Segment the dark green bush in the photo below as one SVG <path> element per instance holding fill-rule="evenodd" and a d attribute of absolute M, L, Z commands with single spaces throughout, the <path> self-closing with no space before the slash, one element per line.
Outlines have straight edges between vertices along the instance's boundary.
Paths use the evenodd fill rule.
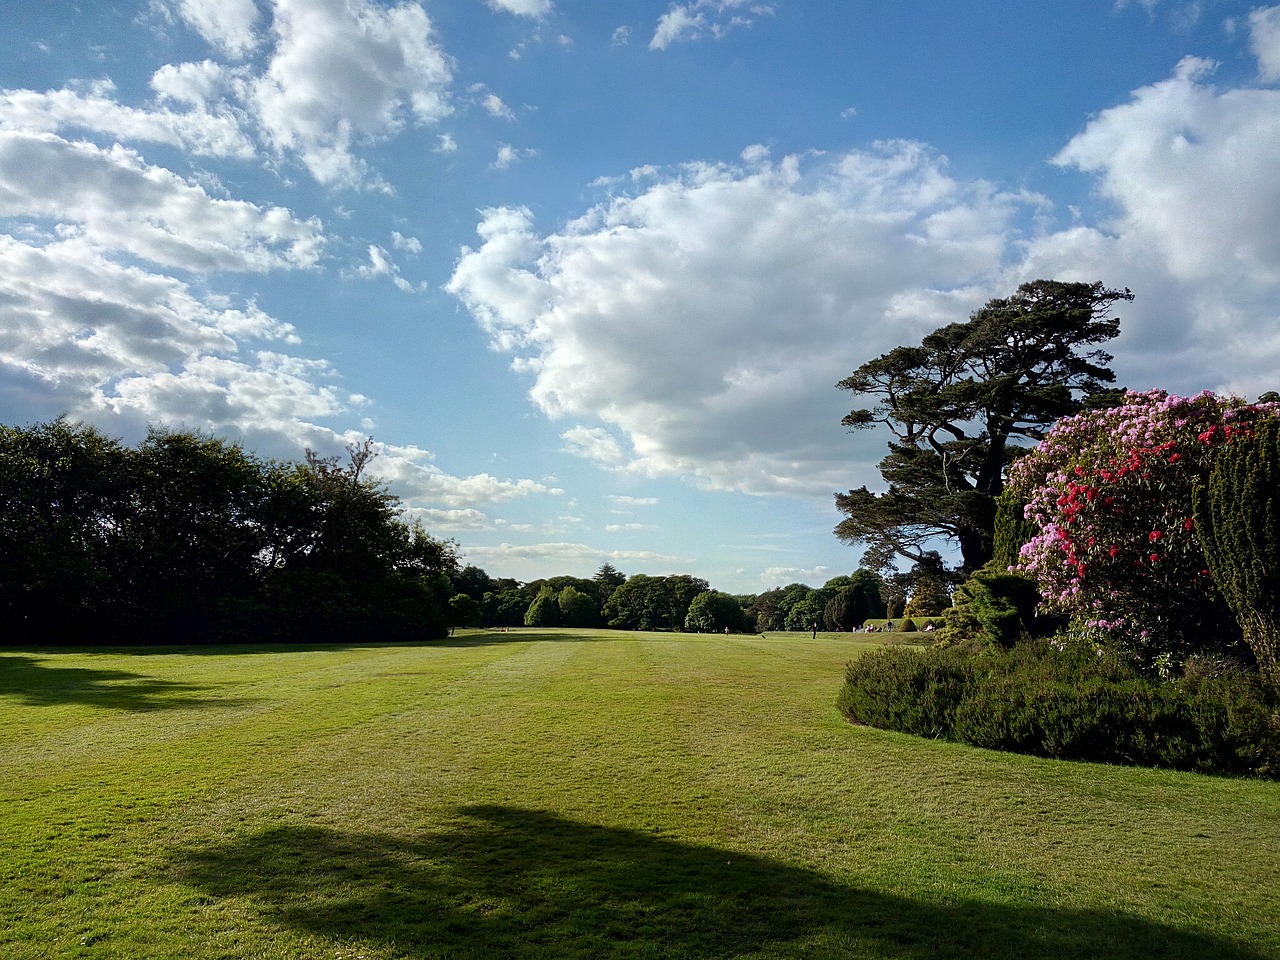
<path fill-rule="evenodd" d="M 919 629 L 913 618 L 907 617 L 902 622 L 900 628 L 900 632 L 917 632 Z"/>
<path fill-rule="evenodd" d="M 863 656 L 848 665 L 845 684 L 838 698 L 838 704 L 843 713 L 852 720 L 865 725 L 933 738 L 944 737 L 954 727 L 954 713 L 973 677 L 973 665 L 967 658 L 948 651 L 926 653 L 902 648 L 886 648 Z"/>
<path fill-rule="evenodd" d="M 983 747 L 1054 758 L 1280 778 L 1280 705 L 1257 674 L 1236 669 L 1195 672 L 1175 683 L 1145 676 L 1119 656 L 1082 647 L 1059 647 L 1040 642 L 1022 644 L 1009 651 L 986 650 L 976 655 L 954 647 L 920 652 L 900 648 L 878 651 L 850 664 L 837 704 L 850 720 L 872 726 Z"/>

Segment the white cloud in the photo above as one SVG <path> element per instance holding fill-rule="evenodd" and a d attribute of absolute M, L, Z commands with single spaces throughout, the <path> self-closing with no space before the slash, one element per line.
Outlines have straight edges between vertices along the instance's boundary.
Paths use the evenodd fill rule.
<path fill-rule="evenodd" d="M 520 149 L 507 144 L 500 144 L 497 156 L 491 165 L 491 169 L 505 171 L 521 160 L 537 156 L 537 151 L 531 148 Z"/>
<path fill-rule="evenodd" d="M 404 292 L 410 293 L 415 292 L 414 286 L 401 275 L 399 268 L 390 258 L 385 249 L 375 244 L 369 244 L 368 251 L 369 263 L 358 266 L 355 271 L 357 275 L 367 279 L 379 277 L 388 277 L 396 287 Z"/>
<path fill-rule="evenodd" d="M 163 108 L 149 110 L 123 106 L 102 91 L 85 95 L 69 90 L 52 91 L 43 93 L 29 90 L 0 90 L 0 130 L 28 133 L 56 133 L 68 129 L 101 133 L 118 140 L 161 143 L 181 148 L 199 156 L 251 159 L 256 151 L 236 116 L 227 109 L 207 110 L 197 103 L 197 109 L 178 112 Z M 209 74 L 194 69 L 184 73 L 175 68 L 157 74 L 153 81 L 158 92 L 173 99 L 192 103 L 212 90 L 203 86 L 202 81 L 214 82 Z"/>
<path fill-rule="evenodd" d="M 72 143 L 52 135 L 0 130 L 0 216 L 50 220 L 77 233 L 99 248 L 120 251 L 166 266 L 198 271 L 221 270 L 259 271 L 316 266 L 325 240 L 318 222 L 298 220 L 288 210 L 210 197 L 203 189 L 161 168 L 148 165 L 135 153 L 118 146 L 106 151 L 86 142 Z"/>
<path fill-rule="evenodd" d="M 490 93 L 482 100 L 482 104 L 485 110 L 493 117 L 510 121 L 515 119 L 515 115 L 511 108 L 504 103 L 500 97 L 495 94 Z"/>
<path fill-rule="evenodd" d="M 395 249 L 409 252 L 414 255 L 420 255 L 422 252 L 422 244 L 417 238 L 403 235 L 397 231 L 392 231 L 392 235 L 393 245 Z"/>
<path fill-rule="evenodd" d="M 488 518 L 483 512 L 473 509 L 459 509 L 447 510 L 424 508 L 414 508 L 407 511 L 408 516 L 420 520 L 429 531 L 447 533 L 484 531 L 492 527 Z"/>
<path fill-rule="evenodd" d="M 838 422 L 849 406 L 833 385 L 866 358 L 928 330 L 933 316 L 901 316 L 902 295 L 918 290 L 917 305 L 948 299 L 964 313 L 977 304 L 973 281 L 998 275 L 1016 215 L 1036 199 L 1002 194 L 983 184 L 961 184 L 946 176 L 944 160 L 913 143 L 895 143 L 802 168 L 793 157 L 771 164 L 757 155 L 751 167 L 692 165 L 656 179 L 636 195 L 612 198 L 551 236 L 538 236 L 527 209 L 487 210 L 479 229 L 483 244 L 463 253 L 447 288 L 462 299 L 498 349 L 514 352 L 517 368 L 535 377 L 531 397 L 549 417 L 591 416 L 627 439 L 627 449 L 602 428 L 576 426 L 563 436 L 572 451 L 646 475 L 695 475 L 713 487 L 825 496 L 849 483 L 857 447 Z M 878 440 L 861 443 L 864 466 L 880 458 Z M 929 293 L 961 288 L 955 295 Z"/>
<path fill-rule="evenodd" d="M 1280 79 L 1280 6 L 1254 9 L 1249 16 L 1251 48 L 1258 60 L 1260 74 L 1265 81 L 1274 82 Z"/>
<path fill-rule="evenodd" d="M 605 466 L 618 466 L 627 462 L 627 456 L 616 438 L 603 429 L 577 426 L 561 435 L 566 444 L 565 451 Z"/>
<path fill-rule="evenodd" d="M 694 39 L 702 35 L 707 21 L 703 14 L 695 12 L 695 5 L 674 5 L 660 18 L 648 48 L 655 50 L 665 50 L 672 42 Z"/>
<path fill-rule="evenodd" d="M 736 12 L 745 10 L 754 16 L 770 15 L 774 12 L 771 6 L 748 0 L 695 0 L 686 4 L 673 3 L 667 12 L 660 17 L 649 45 L 650 50 L 665 50 L 672 42 L 697 40 L 708 34 L 719 39 L 732 29 L 752 26 L 752 18 Z"/>
<path fill-rule="evenodd" d="M 621 506 L 651 506 L 655 505 L 659 502 L 657 498 L 649 497 L 637 497 L 625 495 L 612 495 L 607 498 L 613 502 Z"/>
<path fill-rule="evenodd" d="M 296 153 L 319 182 L 356 186 L 365 180 L 368 170 L 352 151 L 361 142 L 376 142 L 396 134 L 406 123 L 433 124 L 451 112 L 447 95 L 452 76 L 452 62 L 435 41 L 433 27 L 419 4 L 404 2 L 387 8 L 370 0 L 275 0 L 273 31 L 277 42 L 266 74 L 253 81 L 249 95 L 268 143 L 279 153 Z"/>
<path fill-rule="evenodd" d="M 618 27 L 613 31 L 612 38 L 612 45 L 617 46 L 625 46 L 629 44 L 631 30 L 630 26 L 623 25 Z"/>
<path fill-rule="evenodd" d="M 552 0 L 487 0 L 489 7 L 496 11 L 504 11 L 515 15 L 538 19 L 548 16 L 553 10 Z"/>
<path fill-rule="evenodd" d="M 1054 162 L 1091 173 L 1115 212 L 1101 230 L 1080 227 L 1040 239 L 1029 250 L 1029 262 L 1047 270 L 1096 272 L 1136 291 L 1138 299 L 1123 315 L 1130 320 L 1114 351 L 1138 380 L 1134 385 L 1190 389 L 1228 387 L 1254 394 L 1274 387 L 1274 371 L 1280 362 L 1280 226 L 1273 212 L 1280 208 L 1280 91 L 1248 88 L 1219 90 L 1210 85 L 1211 64 L 1187 58 L 1170 79 L 1136 91 L 1129 103 L 1102 112 L 1058 154 Z"/>
<path fill-rule="evenodd" d="M 252 52 L 258 44 L 257 24 L 259 12 L 253 0 L 169 0 L 168 6 L 173 8 L 179 16 L 207 42 L 230 56 L 240 58 Z"/>

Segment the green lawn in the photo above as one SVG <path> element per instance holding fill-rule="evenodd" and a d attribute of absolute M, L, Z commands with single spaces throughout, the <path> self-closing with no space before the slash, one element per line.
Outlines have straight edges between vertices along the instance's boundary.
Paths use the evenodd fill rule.
<path fill-rule="evenodd" d="M 1280 784 L 1036 760 L 849 726 L 833 706 L 846 662 L 876 639 L 801 634 L 760 638 L 518 631 L 474 632 L 434 645 L 100 652 L 0 651 L 0 957 L 156 958 L 630 958 L 827 957 L 1280 958 Z"/>

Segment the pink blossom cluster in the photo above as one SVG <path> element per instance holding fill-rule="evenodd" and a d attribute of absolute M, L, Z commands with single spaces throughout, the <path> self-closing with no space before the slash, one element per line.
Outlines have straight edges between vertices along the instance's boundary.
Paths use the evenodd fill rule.
<path fill-rule="evenodd" d="M 1035 451 L 1017 461 L 1010 471 L 1009 490 L 1027 503 L 1025 515 L 1040 531 L 1023 549 L 1016 569 L 1038 580 L 1045 607 L 1148 658 L 1185 656 L 1199 639 L 1195 636 L 1222 621 L 1224 608 L 1206 565 L 1192 515 L 1192 488 L 1207 476 L 1214 450 L 1249 432 L 1250 424 L 1262 417 L 1280 416 L 1280 403 L 1254 404 L 1205 392 L 1193 397 L 1172 396 L 1163 391 L 1127 394 L 1122 405 L 1061 420 Z"/>

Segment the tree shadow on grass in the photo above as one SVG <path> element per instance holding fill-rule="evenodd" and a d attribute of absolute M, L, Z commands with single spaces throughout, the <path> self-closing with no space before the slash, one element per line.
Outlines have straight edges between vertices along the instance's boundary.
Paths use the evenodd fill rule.
<path fill-rule="evenodd" d="M 964 901 L 942 906 L 832 883 L 816 873 L 753 856 L 665 840 L 641 832 L 579 823 L 548 813 L 505 807 L 471 807 L 450 830 L 414 839 L 310 827 L 275 827 L 232 844 L 185 851 L 174 863 L 170 875 L 214 897 L 247 899 L 272 923 L 339 942 L 375 945 L 407 958 L 556 958 L 648 958 L 712 960 L 764 952 L 769 956 L 922 958 L 1205 958 L 1259 960 L 1261 956 L 1235 943 L 1120 913 Z"/>
<path fill-rule="evenodd" d="M 35 657 L 0 655 L 0 698 L 13 699 L 30 706 L 52 706 L 76 704 L 127 711 L 145 711 L 215 706 L 226 707 L 241 705 L 249 701 L 242 698 L 205 697 L 198 694 L 209 687 L 164 680 L 134 672 L 93 668 L 52 666 Z"/>

